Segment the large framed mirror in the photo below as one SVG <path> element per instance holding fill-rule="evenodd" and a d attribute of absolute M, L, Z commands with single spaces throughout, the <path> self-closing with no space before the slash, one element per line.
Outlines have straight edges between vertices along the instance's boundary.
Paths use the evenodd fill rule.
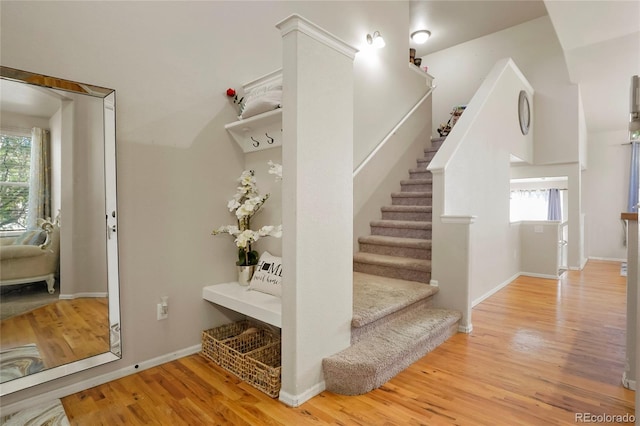
<path fill-rule="evenodd" d="M 115 90 L 0 66 L 0 396 L 121 358 L 116 187 Z"/>

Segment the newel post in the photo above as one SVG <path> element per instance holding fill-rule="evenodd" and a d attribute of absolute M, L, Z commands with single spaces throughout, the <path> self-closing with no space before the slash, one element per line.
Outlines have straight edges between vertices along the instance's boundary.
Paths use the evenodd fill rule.
<path fill-rule="evenodd" d="M 283 164 L 282 209 L 283 231 L 282 358 L 282 384 L 280 400 L 289 405 L 296 406 L 324 390 L 322 359 L 350 346 L 350 325 L 352 314 L 353 157 L 353 61 L 357 50 L 321 28 L 297 15 L 292 15 L 276 25 L 283 37 L 283 137 L 282 152 Z"/>

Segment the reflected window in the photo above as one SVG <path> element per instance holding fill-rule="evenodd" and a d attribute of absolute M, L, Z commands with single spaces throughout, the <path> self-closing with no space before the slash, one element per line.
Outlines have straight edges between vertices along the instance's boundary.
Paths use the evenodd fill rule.
<path fill-rule="evenodd" d="M 27 226 L 27 219 L 29 195 L 29 187 L 31 144 L 31 135 L 4 131 L 0 130 L 0 231 L 7 231 L 24 230 Z"/>

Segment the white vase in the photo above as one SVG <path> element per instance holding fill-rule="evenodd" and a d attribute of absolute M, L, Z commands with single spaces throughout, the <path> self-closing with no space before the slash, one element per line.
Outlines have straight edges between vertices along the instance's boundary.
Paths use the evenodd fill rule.
<path fill-rule="evenodd" d="M 255 270 L 255 265 L 250 265 L 248 266 L 237 266 L 238 276 L 238 283 L 243 286 L 248 286 L 251 280 Z"/>

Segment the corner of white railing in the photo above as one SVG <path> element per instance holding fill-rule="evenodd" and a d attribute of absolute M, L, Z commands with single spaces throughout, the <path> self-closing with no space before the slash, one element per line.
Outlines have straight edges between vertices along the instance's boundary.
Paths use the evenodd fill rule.
<path fill-rule="evenodd" d="M 472 224 L 476 222 L 477 216 L 473 215 L 450 215 L 444 214 L 440 216 L 442 223 L 453 224 Z"/>

